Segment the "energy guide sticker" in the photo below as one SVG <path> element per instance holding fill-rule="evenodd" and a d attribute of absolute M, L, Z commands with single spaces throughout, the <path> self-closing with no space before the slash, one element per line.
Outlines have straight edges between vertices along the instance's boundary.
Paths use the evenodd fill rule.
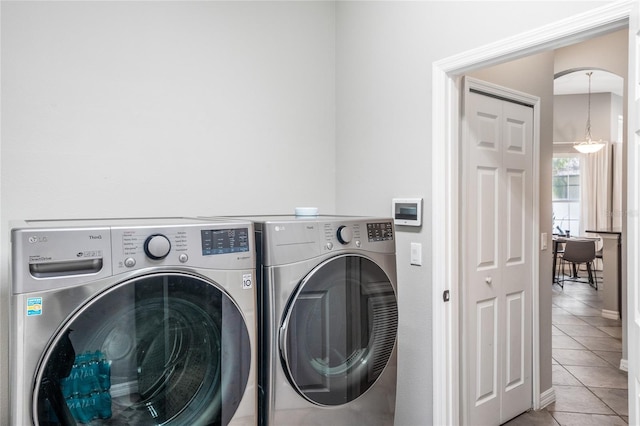
<path fill-rule="evenodd" d="M 33 297 L 27 299 L 27 316 L 33 316 L 42 315 L 42 298 L 40 297 Z"/>

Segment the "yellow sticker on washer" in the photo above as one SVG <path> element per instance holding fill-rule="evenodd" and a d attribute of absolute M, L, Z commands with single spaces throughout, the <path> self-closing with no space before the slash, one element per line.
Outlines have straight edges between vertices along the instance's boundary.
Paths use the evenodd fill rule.
<path fill-rule="evenodd" d="M 41 297 L 33 297 L 27 299 L 27 316 L 33 316 L 42 315 L 42 307 L 43 303 Z"/>

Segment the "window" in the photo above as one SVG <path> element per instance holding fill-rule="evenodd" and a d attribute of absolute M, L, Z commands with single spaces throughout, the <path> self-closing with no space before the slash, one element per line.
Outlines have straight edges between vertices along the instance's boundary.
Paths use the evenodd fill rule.
<path fill-rule="evenodd" d="M 558 233 L 561 229 L 564 233 L 568 230 L 572 235 L 579 235 L 580 223 L 580 157 L 570 154 L 554 154 L 552 169 L 553 170 L 552 191 L 553 213 L 553 232 Z"/>

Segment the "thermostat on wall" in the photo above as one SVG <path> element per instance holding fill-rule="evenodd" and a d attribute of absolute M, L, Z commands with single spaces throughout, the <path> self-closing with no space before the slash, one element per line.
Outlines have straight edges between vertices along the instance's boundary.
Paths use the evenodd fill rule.
<path fill-rule="evenodd" d="M 394 198 L 392 201 L 392 217 L 393 215 L 395 225 L 414 226 L 421 226 L 422 212 L 422 198 Z"/>

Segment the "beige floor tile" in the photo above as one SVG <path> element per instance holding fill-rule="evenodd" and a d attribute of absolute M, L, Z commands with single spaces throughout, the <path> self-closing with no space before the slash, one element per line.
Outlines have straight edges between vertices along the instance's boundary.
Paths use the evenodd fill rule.
<path fill-rule="evenodd" d="M 615 368 L 619 368 L 620 366 L 620 362 L 622 358 L 622 353 L 620 352 L 606 351 L 593 351 L 596 355 L 604 359 L 605 360 Z"/>
<path fill-rule="evenodd" d="M 613 320 L 602 317 L 602 291 L 597 291 L 586 284 L 567 281 L 563 290 L 555 284 L 552 288 L 552 352 L 552 379 L 557 401 L 542 412 L 550 412 L 558 425 L 577 426 L 619 426 L 628 424 L 627 374 L 619 369 L 622 348 L 621 341 L 622 329 L 620 320 Z M 520 417 L 518 425 L 551 424 L 544 417 L 530 418 L 530 412 Z M 517 423 L 507 423 L 512 426 Z"/>
<path fill-rule="evenodd" d="M 552 318 L 554 319 L 559 316 L 563 316 L 572 315 L 572 314 L 561 308 L 556 306 L 552 306 Z"/>
<path fill-rule="evenodd" d="M 553 364 L 552 367 L 552 385 L 577 386 L 582 386 L 581 382 L 580 382 L 560 364 Z"/>
<path fill-rule="evenodd" d="M 592 352 L 588 350 L 564 349 L 558 349 L 554 348 L 552 351 L 553 357 L 560 364 L 564 366 L 593 366 L 610 367 L 610 364 Z"/>
<path fill-rule="evenodd" d="M 597 388 L 590 388 L 591 391 L 620 416 L 628 416 L 628 393 L 627 389 L 619 389 Z"/>
<path fill-rule="evenodd" d="M 599 326 L 601 327 L 596 327 L 600 330 L 613 337 L 617 339 L 622 339 L 622 327 L 609 327 Z"/>
<path fill-rule="evenodd" d="M 600 316 L 601 314 L 601 310 L 599 309 L 592 308 L 588 306 L 584 305 L 584 307 L 579 306 L 571 307 L 564 307 L 563 309 L 575 315 L 582 316 Z"/>
<path fill-rule="evenodd" d="M 622 324 L 620 320 L 615 320 L 607 318 L 600 316 L 592 316 L 588 317 L 582 317 L 583 321 L 595 326 L 621 327 Z"/>
<path fill-rule="evenodd" d="M 558 298 L 554 299 L 553 303 L 557 306 L 562 308 L 566 310 L 568 310 L 568 308 L 578 307 L 580 308 L 589 306 L 579 300 L 577 300 L 571 297 L 566 297 L 564 298 Z"/>
<path fill-rule="evenodd" d="M 558 412 L 553 414 L 554 417 L 561 426 L 626 426 L 626 424 L 622 418 L 618 416 L 612 416 L 592 414 Z"/>
<path fill-rule="evenodd" d="M 564 366 L 570 373 L 586 386 L 591 387 L 597 387 L 621 389 L 628 389 L 628 379 L 627 374 L 613 367 L 599 367 L 577 366 Z"/>
<path fill-rule="evenodd" d="M 554 386 L 556 397 L 556 401 L 547 408 L 553 413 L 560 412 L 564 412 L 598 414 L 615 414 L 612 410 L 585 387 L 581 386 Z"/>
<path fill-rule="evenodd" d="M 567 313 L 566 315 L 554 315 L 551 322 L 555 325 L 585 325 L 583 326 L 590 325 L 582 319 L 572 314 Z"/>
<path fill-rule="evenodd" d="M 555 326 L 552 326 L 552 335 L 562 335 L 562 336 L 566 335 L 566 334 Z"/>
<path fill-rule="evenodd" d="M 580 343 L 588 349 L 595 351 L 613 351 L 617 352 L 622 350 L 622 345 L 621 341 L 611 337 L 610 336 L 606 337 L 582 336 L 576 336 L 572 338 Z"/>
<path fill-rule="evenodd" d="M 504 424 L 504 426 L 559 426 L 559 424 L 547 410 L 543 410 L 535 411 L 531 410 L 531 411 L 524 413 L 521 415 Z"/>
<path fill-rule="evenodd" d="M 552 348 L 565 349 L 585 349 L 585 346 L 584 346 L 573 338 L 569 336 L 554 335 L 552 338 Z"/>
<path fill-rule="evenodd" d="M 584 325 L 562 324 L 556 324 L 556 327 L 565 333 L 570 336 L 582 336 L 605 337 L 611 337 L 609 334 L 591 325 Z"/>

